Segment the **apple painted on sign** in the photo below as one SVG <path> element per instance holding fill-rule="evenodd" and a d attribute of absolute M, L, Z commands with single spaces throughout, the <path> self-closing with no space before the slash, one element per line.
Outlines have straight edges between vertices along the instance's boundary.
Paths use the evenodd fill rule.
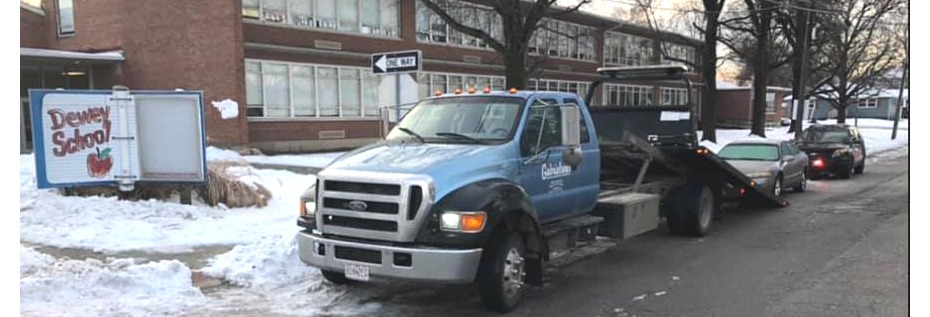
<path fill-rule="evenodd" d="M 102 152 L 99 148 L 95 148 L 97 152 L 88 154 L 87 161 L 87 168 L 89 177 L 104 178 L 108 174 L 113 164 L 112 158 L 109 154 L 112 148 L 105 148 Z"/>

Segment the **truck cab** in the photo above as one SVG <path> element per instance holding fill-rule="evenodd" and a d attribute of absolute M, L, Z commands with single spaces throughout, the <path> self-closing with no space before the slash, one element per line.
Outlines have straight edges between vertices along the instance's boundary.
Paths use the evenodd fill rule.
<path fill-rule="evenodd" d="M 465 94 L 449 94 L 423 100 L 410 110 L 382 141 L 348 152 L 319 172 L 316 185 L 304 194 L 298 224 L 305 229 L 298 234 L 300 257 L 303 262 L 321 269 L 325 278 L 336 283 L 368 279 L 372 276 L 449 283 L 471 283 L 477 279 L 482 288 L 482 297 L 494 307 L 506 310 L 514 305 L 527 274 L 537 274 L 545 251 L 539 231 L 542 225 L 591 212 L 598 200 L 600 155 L 590 116 L 581 100 L 575 94 L 552 92 L 486 92 Z"/>

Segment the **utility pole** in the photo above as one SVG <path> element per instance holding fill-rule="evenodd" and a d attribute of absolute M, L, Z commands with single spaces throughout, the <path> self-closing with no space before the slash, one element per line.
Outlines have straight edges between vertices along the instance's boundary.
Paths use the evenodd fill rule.
<path fill-rule="evenodd" d="M 895 112 L 895 119 L 894 121 L 891 139 L 894 140 L 896 139 L 899 122 L 903 105 L 903 92 L 905 84 L 907 80 L 909 64 L 909 22 L 907 22 L 905 32 L 905 60 L 903 65 L 903 69 L 899 91 L 898 99 L 897 108 Z"/>
<path fill-rule="evenodd" d="M 810 10 L 804 10 L 804 30 L 802 36 L 800 57 L 801 61 L 799 84 L 799 94 L 793 98 L 796 106 L 795 117 L 792 123 L 792 129 L 794 132 L 794 138 L 796 141 L 800 141 L 802 137 L 805 107 L 807 102 L 806 76 L 807 66 L 807 57 L 810 44 Z"/>

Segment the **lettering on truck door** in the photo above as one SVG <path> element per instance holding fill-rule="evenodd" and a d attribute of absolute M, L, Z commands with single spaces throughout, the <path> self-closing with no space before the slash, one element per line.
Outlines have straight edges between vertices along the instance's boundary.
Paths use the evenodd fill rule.
<path fill-rule="evenodd" d="M 561 149 L 561 112 L 558 107 L 546 107 L 538 100 L 533 102 L 531 107 L 526 112 L 526 118 L 520 141 L 520 149 L 523 162 L 519 178 L 520 184 L 527 192 L 541 220 L 546 221 L 570 213 L 574 205 L 574 201 L 567 190 L 568 182 L 568 177 L 572 172 L 571 167 L 563 163 Z"/>

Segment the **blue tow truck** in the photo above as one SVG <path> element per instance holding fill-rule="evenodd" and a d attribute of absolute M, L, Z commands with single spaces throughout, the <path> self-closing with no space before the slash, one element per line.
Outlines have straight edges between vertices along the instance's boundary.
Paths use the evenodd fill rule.
<path fill-rule="evenodd" d="M 516 307 L 526 284 L 540 285 L 545 264 L 553 253 L 602 236 L 624 239 L 658 228 L 663 217 L 671 233 L 686 236 L 703 236 L 712 228 L 714 214 L 726 203 L 740 202 L 771 206 L 787 206 L 787 202 L 755 188 L 750 179 L 697 143 L 691 94 L 686 105 L 637 107 L 589 106 L 595 88 L 603 83 L 650 80 L 682 80 L 691 89 L 684 67 L 602 68 L 584 100 L 572 93 L 515 91 L 452 93 L 422 100 L 409 110 L 381 141 L 347 152 L 318 173 L 317 182 L 301 196 L 298 239 L 299 257 L 305 263 L 320 269 L 325 279 L 337 284 L 383 278 L 445 283 L 476 283 L 486 308 L 503 313 Z"/>

